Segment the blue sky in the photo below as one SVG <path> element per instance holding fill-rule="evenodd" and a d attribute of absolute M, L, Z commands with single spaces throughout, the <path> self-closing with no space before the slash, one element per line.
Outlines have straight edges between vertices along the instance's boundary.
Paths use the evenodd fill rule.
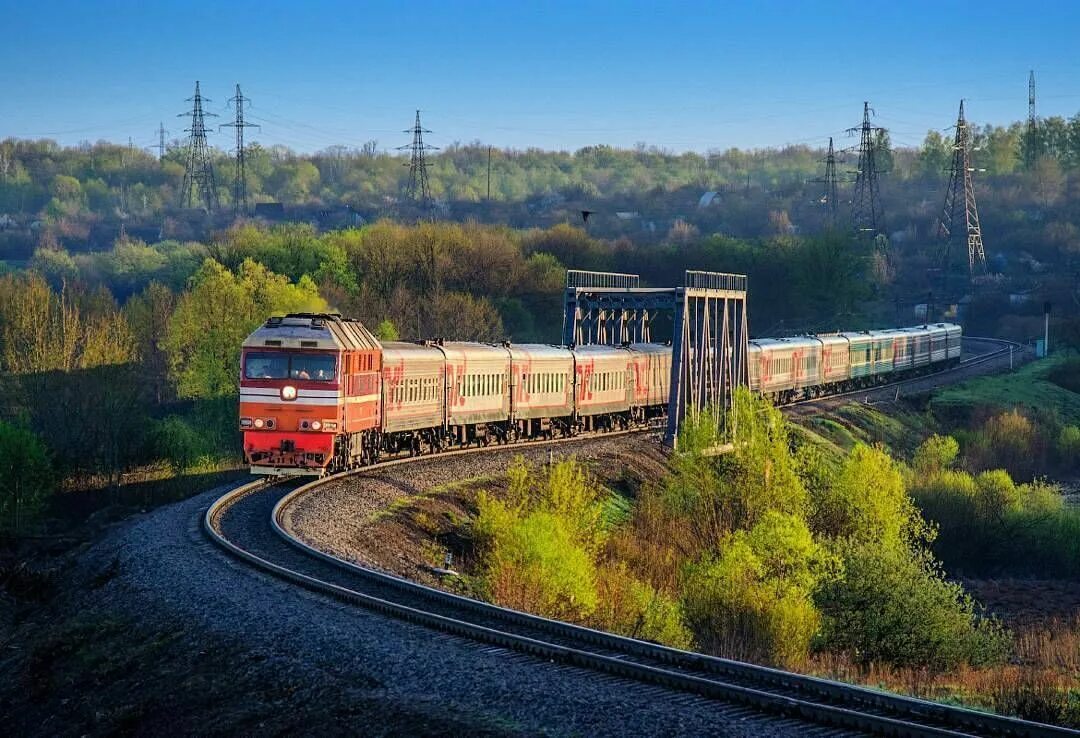
<path fill-rule="evenodd" d="M 149 145 L 160 120 L 177 138 L 185 123 L 178 117 L 199 78 L 210 110 L 228 118 L 226 105 L 237 81 L 252 101 L 248 117 L 264 126 L 248 138 L 310 152 L 334 144 L 356 146 L 375 138 L 382 149 L 404 144 L 417 107 L 435 145 L 478 140 L 500 146 L 569 149 L 600 142 L 629 147 L 639 141 L 680 151 L 822 143 L 860 121 L 862 100 L 868 99 L 897 144 L 917 144 L 929 129 L 950 126 L 960 97 L 967 98 L 970 119 L 1003 124 L 1026 117 L 1027 70 L 1036 70 L 1040 115 L 1072 115 L 1080 110 L 1080 2 L 979 2 L 741 2 L 649 3 L 584 0 L 576 2 L 278 2 L 36 2 L 0 0 L 5 29 L 0 47 L 0 137 L 50 137 L 66 144 L 103 139 Z M 229 133 L 213 135 L 210 143 L 228 148 Z"/>

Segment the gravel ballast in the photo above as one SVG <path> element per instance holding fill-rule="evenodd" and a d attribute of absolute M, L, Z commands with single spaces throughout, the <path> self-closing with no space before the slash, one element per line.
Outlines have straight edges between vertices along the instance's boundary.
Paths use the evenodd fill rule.
<path fill-rule="evenodd" d="M 62 610 L 122 620 L 132 643 L 182 627 L 182 635 L 162 653 L 162 659 L 190 653 L 193 664 L 212 660 L 214 672 L 198 682 L 182 684 L 191 693 L 170 698 L 154 693 L 136 708 L 119 728 L 128 732 L 144 732 L 347 733 L 657 735 L 775 736 L 816 734 L 819 729 L 752 710 L 544 661 L 414 626 L 308 592 L 257 571 L 225 554 L 203 536 L 200 518 L 210 503 L 226 490 L 220 488 L 126 523 L 82 555 L 65 577 L 66 599 L 54 605 Z M 118 729 L 107 713 L 124 695 L 150 689 L 169 695 L 174 683 L 148 684 L 163 667 L 158 661 L 132 665 L 114 676 L 114 690 L 81 697 L 86 704 L 76 711 L 61 694 L 41 697 L 37 713 L 12 694 L 4 697 L 4 713 L 19 713 L 17 724 L 23 734 L 79 734 Z M 413 473 L 459 479 L 465 458 L 497 474 L 513 458 L 509 453 L 425 461 Z M 14 657 L 0 663 L 0 674 L 16 683 L 29 668 L 24 658 Z M 613 437 L 599 443 L 626 443 Z"/>

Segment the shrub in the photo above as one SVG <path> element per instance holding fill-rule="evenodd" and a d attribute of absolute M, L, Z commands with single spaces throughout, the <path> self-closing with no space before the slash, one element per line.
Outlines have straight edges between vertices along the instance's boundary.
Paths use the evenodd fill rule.
<path fill-rule="evenodd" d="M 492 599 L 502 605 L 568 621 L 583 621 L 597 606 L 596 575 L 595 566 L 588 552 L 574 540 L 570 529 L 552 513 L 533 512 L 514 521 L 499 535 L 497 545 L 489 557 L 484 577 Z"/>
<path fill-rule="evenodd" d="M 959 453 L 959 444 L 956 439 L 948 435 L 943 436 L 935 434 L 929 437 L 918 447 L 913 456 L 912 465 L 915 470 L 921 474 L 933 473 L 952 467 Z"/>
<path fill-rule="evenodd" d="M 17 532 L 25 522 L 30 521 L 42 511 L 52 490 L 52 472 L 45 445 L 33 432 L 21 427 L 0 420 L 0 520 L 0 524 Z"/>
<path fill-rule="evenodd" d="M 964 663 L 978 665 L 1002 660 L 1008 651 L 1008 636 L 995 621 L 979 619 L 975 614 L 975 604 L 959 585 L 946 581 L 927 554 L 903 548 L 892 548 L 863 543 L 849 543 L 843 545 L 843 572 L 837 579 L 827 582 L 815 598 L 824 615 L 822 645 L 849 653 L 860 662 L 887 662 L 894 665 L 949 669 Z"/>
<path fill-rule="evenodd" d="M 810 598 L 828 558 L 813 540 L 809 530 L 800 518 L 773 511 L 769 513 L 750 532 L 740 531 L 725 538 L 715 555 L 708 555 L 688 567 L 682 591 L 684 611 L 699 644 L 707 650 L 721 655 L 768 661 L 789 666 L 801 664 L 807 658 L 811 642 L 820 625 L 820 615 Z"/>
<path fill-rule="evenodd" d="M 376 337 L 381 341 L 395 341 L 399 340 L 399 331 L 392 321 L 388 319 L 384 319 L 377 325 L 375 332 Z"/>
<path fill-rule="evenodd" d="M 1015 409 L 989 418 L 973 436 L 970 446 L 966 449 L 969 466 L 976 471 L 1003 467 L 1014 477 L 1030 477 L 1037 465 L 1043 449 L 1036 427 L 1029 418 Z"/>
<path fill-rule="evenodd" d="M 504 501 L 482 492 L 478 496 L 478 513 L 472 528 L 482 559 L 482 583 L 493 600 L 504 605 L 545 615 L 579 622 L 588 618 L 598 605 L 596 558 L 606 536 L 601 520 L 605 508 L 600 488 L 576 461 L 564 461 L 550 467 L 544 476 L 537 475 L 520 459 L 510 468 L 508 489 Z"/>
<path fill-rule="evenodd" d="M 849 538 L 858 541 L 896 547 L 908 541 L 928 537 L 929 531 L 907 493 L 901 467 L 882 450 L 859 444 L 851 451 L 830 484 L 824 485 L 814 499 L 812 521 L 815 532 L 833 538 Z"/>
<path fill-rule="evenodd" d="M 976 507 L 981 518 L 988 522 L 1002 524 L 1009 514 L 1017 512 L 1021 509 L 1021 498 L 1020 491 L 1006 471 L 998 469 L 984 472 L 975 477 L 976 491 Z"/>
<path fill-rule="evenodd" d="M 659 592 L 655 588 L 633 576 L 623 562 L 605 566 L 600 572 L 598 578 L 598 607 L 592 619 L 598 627 L 631 637 L 643 639 L 683 649 L 691 649 L 693 642 L 692 634 L 683 621 L 682 607 L 679 602 Z"/>
<path fill-rule="evenodd" d="M 1080 427 L 1072 425 L 1062 427 L 1057 439 L 1056 448 L 1058 457 L 1063 465 L 1072 469 L 1080 468 Z"/>
<path fill-rule="evenodd" d="M 788 424 L 782 414 L 768 402 L 742 389 L 735 394 L 733 426 L 737 429 L 739 441 L 731 453 L 718 456 L 704 455 L 702 451 L 724 440 L 707 412 L 701 413 L 697 419 L 685 423 L 679 437 L 679 452 L 671 462 L 671 472 L 665 481 L 662 498 L 669 512 L 685 519 L 693 535 L 688 547 L 701 551 L 713 549 L 731 531 L 750 528 L 767 512 L 773 510 L 800 515 L 806 510 L 808 494 L 799 476 L 791 453 Z"/>
<path fill-rule="evenodd" d="M 169 462 L 177 472 L 193 467 L 204 457 L 211 455 L 214 451 L 206 437 L 190 423 L 180 416 L 171 415 L 156 423 L 152 432 L 152 445 L 157 456 Z"/>

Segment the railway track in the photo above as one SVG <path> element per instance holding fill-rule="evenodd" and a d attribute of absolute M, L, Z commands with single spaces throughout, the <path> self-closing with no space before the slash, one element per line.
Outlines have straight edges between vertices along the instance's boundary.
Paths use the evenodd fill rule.
<path fill-rule="evenodd" d="M 870 689 L 679 650 L 514 611 L 456 595 L 334 558 L 302 542 L 287 529 L 285 511 L 306 492 L 345 476 L 379 473 L 394 466 L 450 456 L 588 441 L 588 437 L 500 447 L 454 451 L 439 456 L 398 459 L 297 486 L 295 482 L 254 481 L 229 492 L 210 506 L 203 519 L 204 532 L 221 548 L 256 567 L 305 588 L 400 619 L 493 646 L 513 650 L 563 664 L 594 670 L 639 682 L 747 706 L 802 725 L 801 734 L 835 735 L 855 731 L 897 736 L 1043 736 L 1076 735 L 1073 731 L 885 693 Z M 1007 345 L 951 370 L 969 368 L 974 361 L 988 361 L 1009 350 Z M 595 438 L 610 438 L 613 434 L 600 434 Z"/>

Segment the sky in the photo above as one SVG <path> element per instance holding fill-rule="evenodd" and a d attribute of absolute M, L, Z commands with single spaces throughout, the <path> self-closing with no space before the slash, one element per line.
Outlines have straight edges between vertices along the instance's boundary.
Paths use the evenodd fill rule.
<path fill-rule="evenodd" d="M 930 129 L 946 130 L 955 120 L 959 99 L 965 98 L 969 120 L 1003 125 L 1026 117 L 1028 70 L 1036 71 L 1038 114 L 1071 116 L 1080 111 L 1080 2 L 923 0 L 651 3 L 605 0 L 391 2 L 238 0 L 227 3 L 0 0 L 4 29 L 0 43 L 0 137 L 51 138 L 65 145 L 102 139 L 145 146 L 156 143 L 159 121 L 175 139 L 182 137 L 195 80 L 200 80 L 212 128 L 233 116 L 228 101 L 239 82 L 248 103 L 249 139 L 311 152 L 333 145 L 356 147 L 373 138 L 383 150 L 406 144 L 417 107 L 433 145 L 478 141 L 500 147 L 572 150 L 597 143 L 628 147 L 640 142 L 676 151 L 822 144 L 834 135 L 838 147 L 855 144 L 844 131 L 860 122 L 865 99 L 897 145 L 918 145 Z M 230 129 L 212 134 L 211 145 L 230 148 Z"/>

